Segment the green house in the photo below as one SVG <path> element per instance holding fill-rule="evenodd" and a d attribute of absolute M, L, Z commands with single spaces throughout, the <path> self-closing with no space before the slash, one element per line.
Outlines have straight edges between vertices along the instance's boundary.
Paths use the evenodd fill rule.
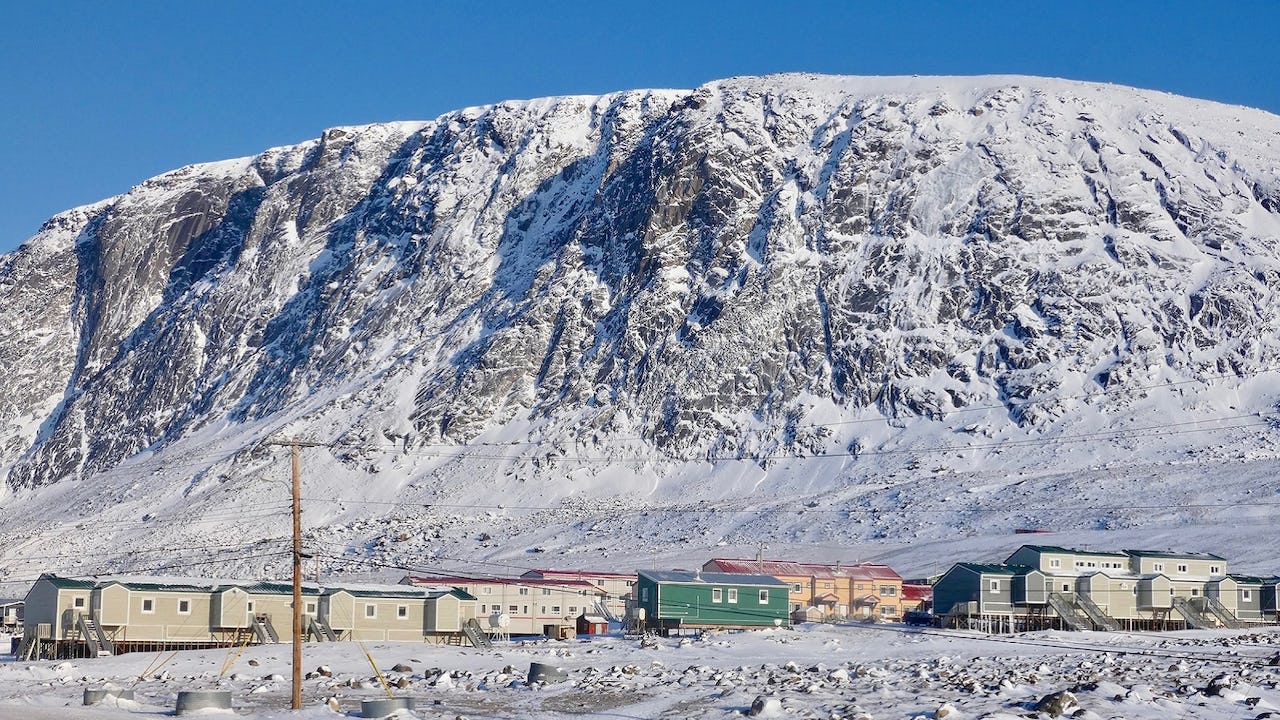
<path fill-rule="evenodd" d="M 676 630 L 718 628 L 762 628 L 788 625 L 788 584 L 771 576 L 675 570 L 669 571 L 640 570 L 634 592 L 636 608 L 643 612 L 642 626 L 646 629 L 666 633 Z"/>

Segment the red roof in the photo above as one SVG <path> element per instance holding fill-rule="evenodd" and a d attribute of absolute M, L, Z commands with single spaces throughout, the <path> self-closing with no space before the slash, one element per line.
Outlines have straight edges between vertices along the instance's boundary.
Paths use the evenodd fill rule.
<path fill-rule="evenodd" d="M 523 578 L 535 578 L 552 579 L 556 578 L 571 579 L 636 580 L 636 573 L 619 573 L 598 571 L 533 569 L 522 574 Z"/>
<path fill-rule="evenodd" d="M 411 585 L 447 586 L 492 584 L 497 585 L 564 587 L 579 589 L 588 589 L 598 593 L 606 592 L 592 583 L 582 580 L 555 580 L 535 578 L 513 577 L 479 577 L 457 576 L 409 576 L 405 579 Z"/>
<path fill-rule="evenodd" d="M 832 564 L 809 563 L 793 561 L 740 559 L 714 559 L 703 565 L 703 570 L 737 574 L 759 574 L 777 576 L 808 577 L 845 577 L 864 580 L 902 580 L 901 576 L 887 565 L 875 563 Z"/>
<path fill-rule="evenodd" d="M 905 601 L 921 601 L 932 600 L 933 593 L 933 589 L 931 585 L 919 584 L 908 584 L 904 583 L 902 587 L 902 596 Z"/>

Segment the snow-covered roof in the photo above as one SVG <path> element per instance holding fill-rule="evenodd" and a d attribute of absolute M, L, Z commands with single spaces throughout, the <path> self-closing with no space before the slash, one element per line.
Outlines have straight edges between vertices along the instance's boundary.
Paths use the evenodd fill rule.
<path fill-rule="evenodd" d="M 879 580 L 902 580 L 901 576 L 888 565 L 874 563 L 834 564 L 779 560 L 734 559 L 716 558 L 705 564 L 704 568 L 716 570 L 727 573 L 762 574 L 776 576 L 807 577 L 847 577 L 856 579 Z"/>
<path fill-rule="evenodd" d="M 637 575 L 659 582 L 690 584 L 756 585 L 769 586 L 787 586 L 787 583 L 772 576 L 763 575 L 677 570 L 639 570 Z"/>

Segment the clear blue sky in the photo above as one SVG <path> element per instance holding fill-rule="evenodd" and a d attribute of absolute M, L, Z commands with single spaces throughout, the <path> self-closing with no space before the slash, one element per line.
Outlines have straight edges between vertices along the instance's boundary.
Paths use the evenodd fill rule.
<path fill-rule="evenodd" d="M 405 2 L 356 3 L 322 0 L 241 2 L 0 0 L 0 252 L 11 250 L 36 231 L 43 220 L 61 210 L 120 193 L 146 178 L 188 163 L 251 155 L 271 146 L 301 142 L 334 125 L 434 117 L 451 109 L 509 99 L 651 87 L 686 88 L 727 76 L 792 71 L 850 74 L 1028 74 L 1120 83 L 1280 112 L 1280 62 L 1275 34 L 1280 25 L 1280 0 L 1181 2 L 1011 1 L 894 2 L 676 1 Z"/>

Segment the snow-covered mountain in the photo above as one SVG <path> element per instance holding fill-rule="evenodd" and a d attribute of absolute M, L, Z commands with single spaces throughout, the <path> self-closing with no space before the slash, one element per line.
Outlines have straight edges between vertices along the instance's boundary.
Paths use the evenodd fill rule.
<path fill-rule="evenodd" d="M 286 492 L 265 480 L 288 479 L 288 451 L 262 441 L 291 436 L 333 445 L 304 451 L 309 537 L 332 570 L 341 556 L 374 557 L 388 564 L 513 555 L 535 546 L 593 567 L 619 548 L 637 555 L 729 543 L 822 543 L 925 566 L 924 541 L 1007 534 L 1015 524 L 1092 533 L 1186 530 L 1249 513 L 1270 520 L 1280 349 L 1280 118 L 1263 112 L 1122 87 L 1026 77 L 874 78 L 785 75 L 717 81 L 699 88 L 542 99 L 460 110 L 432 121 L 330 129 L 315 141 L 161 175 L 120 196 L 58 215 L 16 251 L 0 257 L 0 472 L 5 479 L 0 531 L 11 581 L 40 569 L 147 569 L 150 548 L 244 572 L 276 562 Z M 1251 534 L 1206 535 L 1247 553 Z"/>

